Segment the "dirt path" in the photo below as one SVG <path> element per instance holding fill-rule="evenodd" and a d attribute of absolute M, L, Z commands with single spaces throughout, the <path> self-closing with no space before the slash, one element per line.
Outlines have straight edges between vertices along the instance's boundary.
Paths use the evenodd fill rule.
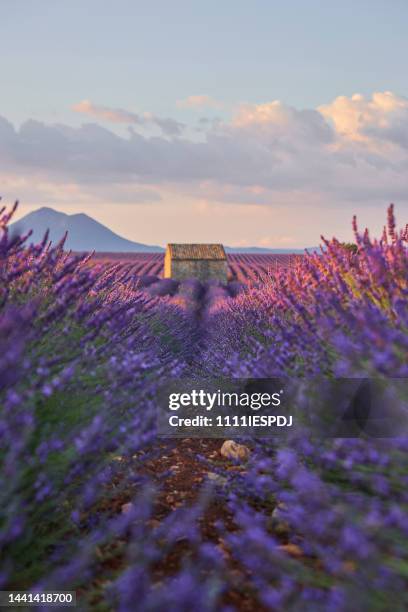
<path fill-rule="evenodd" d="M 245 466 L 237 466 L 221 456 L 220 451 L 223 441 L 219 439 L 183 439 L 176 442 L 173 449 L 147 465 L 147 469 L 153 480 L 159 480 L 161 475 L 169 470 L 171 474 L 162 484 L 153 521 L 159 521 L 177 508 L 192 505 L 196 502 L 201 488 L 208 480 L 208 474 L 215 474 L 212 470 L 213 465 L 215 469 L 232 470 L 244 470 Z M 202 540 L 215 544 L 223 554 L 227 566 L 228 582 L 243 586 L 245 579 L 244 571 L 233 561 L 217 526 L 221 521 L 229 533 L 237 531 L 232 515 L 228 508 L 224 497 L 215 490 L 210 502 L 199 521 Z M 239 612 L 263 612 L 264 608 L 247 592 L 241 588 L 228 590 L 223 599 L 223 604 L 232 606 Z M 155 569 L 155 574 L 159 580 L 174 573 L 179 569 L 183 557 L 190 553 L 188 543 L 181 541 L 171 554 L 160 562 Z M 208 461 L 209 465 L 196 458 L 199 454 Z"/>
<path fill-rule="evenodd" d="M 150 481 L 157 486 L 158 493 L 154 507 L 153 514 L 145 528 L 156 529 L 164 519 L 178 508 L 188 508 L 195 505 L 203 489 L 211 480 L 212 470 L 244 470 L 246 465 L 236 465 L 221 456 L 220 451 L 223 440 L 217 439 L 182 439 L 169 442 L 164 440 L 155 447 L 155 458 L 145 462 L 143 471 Z M 232 585 L 222 598 L 222 604 L 230 606 L 239 612 L 261 612 L 265 610 L 246 587 L 246 574 L 237 562 L 233 560 L 217 526 L 221 522 L 229 533 L 238 531 L 227 505 L 226 500 L 222 493 L 224 486 L 214 486 L 214 490 L 204 511 L 198 520 L 199 531 L 203 542 L 210 542 L 218 547 L 224 558 L 226 566 L 225 582 Z M 182 537 L 171 549 L 153 568 L 153 581 L 158 583 L 178 572 L 184 559 L 189 557 L 193 559 L 194 552 L 189 542 Z M 104 576 L 124 570 L 126 563 L 125 559 L 126 541 L 123 540 L 98 551 L 100 562 L 100 575 Z M 111 510 L 115 514 L 129 511 L 133 492 L 125 489 L 111 501 Z M 102 601 L 102 593 L 107 581 L 102 577 L 95 579 L 89 589 L 95 594 L 89 600 L 85 591 L 84 594 L 93 607 Z M 199 459 L 197 455 L 201 456 L 205 461 Z"/>

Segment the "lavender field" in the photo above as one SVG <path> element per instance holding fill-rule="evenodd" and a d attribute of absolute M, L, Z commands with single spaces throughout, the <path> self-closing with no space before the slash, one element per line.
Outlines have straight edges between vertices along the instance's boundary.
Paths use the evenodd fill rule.
<path fill-rule="evenodd" d="M 2 210 L 0 225 L 0 590 L 30 588 L 76 590 L 80 609 L 161 612 L 249 610 L 264 611 L 402 612 L 408 608 L 408 438 L 385 439 L 355 438 L 319 439 L 307 430 L 288 439 L 245 439 L 250 459 L 238 463 L 220 456 L 221 440 L 168 440 L 158 437 L 155 411 L 160 382 L 185 377 L 222 375 L 227 378 L 314 377 L 406 378 L 408 374 L 408 226 L 397 229 L 391 205 L 383 237 L 359 231 L 354 220 L 356 248 L 352 249 L 332 238 L 319 253 L 301 256 L 229 255 L 229 283 L 162 280 L 162 254 L 123 257 L 78 255 L 64 252 L 63 243 L 30 245 L 29 237 L 10 235 L 7 230 L 13 211 Z"/>
<path fill-rule="evenodd" d="M 304 257 L 302 255 L 292 254 L 228 254 L 229 280 L 237 280 L 245 284 L 262 281 L 264 277 L 275 273 L 278 269 L 292 267 Z M 147 253 L 95 253 L 92 258 L 91 263 L 101 263 L 126 262 L 129 270 L 134 276 L 148 276 L 157 277 L 157 281 L 163 275 L 164 265 L 164 256 L 159 253 L 155 254 Z"/>

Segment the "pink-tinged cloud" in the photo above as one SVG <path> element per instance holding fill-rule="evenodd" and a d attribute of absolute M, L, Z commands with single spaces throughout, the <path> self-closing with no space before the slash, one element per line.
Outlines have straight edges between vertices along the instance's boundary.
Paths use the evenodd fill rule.
<path fill-rule="evenodd" d="M 180 108 L 196 109 L 198 110 L 206 108 L 219 109 L 223 107 L 223 104 L 215 99 L 208 95 L 191 95 L 184 99 L 178 100 L 176 104 Z"/>
<path fill-rule="evenodd" d="M 72 106 L 72 110 L 79 113 L 86 114 L 107 122 L 130 125 L 134 124 L 143 125 L 155 125 L 165 134 L 169 136 L 179 136 L 184 128 L 183 124 L 171 118 L 163 118 L 157 117 L 150 112 L 146 112 L 140 115 L 123 109 L 117 109 L 95 104 L 88 100 L 84 100 L 79 103 Z"/>
<path fill-rule="evenodd" d="M 243 127 L 257 125 L 278 124 L 287 124 L 291 113 L 289 107 L 285 106 L 278 100 L 273 100 L 275 101 L 261 104 L 241 104 L 236 111 L 233 120 L 233 124 L 237 127 Z"/>
<path fill-rule="evenodd" d="M 116 109 L 94 104 L 88 100 L 84 100 L 79 103 L 72 106 L 72 110 L 76 112 L 93 116 L 104 121 L 122 124 L 139 124 L 143 123 L 139 115 L 122 109 Z"/>
<path fill-rule="evenodd" d="M 339 96 L 330 104 L 319 106 L 318 110 L 334 127 L 341 139 L 361 143 L 375 149 L 386 140 L 395 144 L 406 145 L 408 133 L 408 98 L 397 95 L 389 91 L 373 93 L 371 99 L 355 93 L 352 97 Z"/>

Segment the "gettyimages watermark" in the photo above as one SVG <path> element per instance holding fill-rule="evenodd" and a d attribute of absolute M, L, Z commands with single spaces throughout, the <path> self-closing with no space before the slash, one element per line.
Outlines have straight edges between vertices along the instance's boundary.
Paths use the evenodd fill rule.
<path fill-rule="evenodd" d="M 216 407 L 248 407 L 254 410 L 258 410 L 263 407 L 277 407 L 281 405 L 281 396 L 283 392 L 282 388 L 279 392 L 271 393 L 239 392 L 232 392 L 222 391 L 219 389 L 215 392 L 209 392 L 202 389 L 194 389 L 189 393 L 171 393 L 169 396 L 169 410 L 177 410 L 181 407 L 190 407 L 188 406 L 202 407 L 208 411 Z"/>
<path fill-rule="evenodd" d="M 278 408 L 281 404 L 281 396 L 284 392 L 281 388 L 279 392 L 272 393 L 240 392 L 231 392 L 218 390 L 214 392 L 194 389 L 189 393 L 170 393 L 169 398 L 169 409 L 173 411 L 192 407 L 201 408 L 208 412 L 214 410 L 214 416 L 199 414 L 192 416 L 171 415 L 168 420 L 170 427 L 189 427 L 210 428 L 214 427 L 221 428 L 291 427 L 293 423 L 293 415 L 271 414 L 254 415 L 242 413 L 249 409 L 256 412 L 262 408 Z M 236 412 L 225 414 L 225 408 L 234 408 Z"/>
<path fill-rule="evenodd" d="M 239 437 L 247 435 L 261 437 L 286 436 L 290 433 L 305 433 L 325 437 L 359 437 L 364 436 L 380 438 L 399 437 L 408 437 L 408 379 L 334 379 L 317 378 L 309 380 L 303 379 L 238 379 L 188 380 L 170 381 L 161 389 L 158 419 L 158 435 L 169 437 Z"/>

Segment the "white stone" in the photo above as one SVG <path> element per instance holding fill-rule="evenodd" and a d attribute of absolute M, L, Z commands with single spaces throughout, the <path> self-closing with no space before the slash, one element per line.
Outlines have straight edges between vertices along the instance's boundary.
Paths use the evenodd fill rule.
<path fill-rule="evenodd" d="M 241 461 L 245 461 L 249 458 L 250 452 L 249 448 L 244 445 L 236 443 L 232 440 L 228 440 L 223 443 L 220 452 L 224 458 L 237 460 Z"/>

